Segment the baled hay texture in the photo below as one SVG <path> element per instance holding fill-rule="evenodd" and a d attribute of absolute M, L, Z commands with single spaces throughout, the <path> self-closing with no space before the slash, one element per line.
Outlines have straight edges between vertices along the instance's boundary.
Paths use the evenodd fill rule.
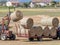
<path fill-rule="evenodd" d="M 31 35 L 33 35 L 36 36 L 34 35 L 41 36 L 42 36 L 43 32 L 42 27 L 38 26 L 33 26 L 30 30 Z"/>
<path fill-rule="evenodd" d="M 59 22 L 58 18 L 52 17 L 48 17 L 50 18 L 43 18 L 40 20 L 40 24 L 44 26 L 48 25 L 49 26 L 53 26 L 57 27 L 59 23 Z"/>
<path fill-rule="evenodd" d="M 48 26 L 46 26 L 43 31 L 43 35 L 45 36 L 49 36 L 50 32 L 50 30 Z"/>
<path fill-rule="evenodd" d="M 24 19 L 20 20 L 21 25 L 25 28 L 28 29 L 30 29 L 33 25 L 34 23 L 32 18 L 22 18 Z"/>
<path fill-rule="evenodd" d="M 57 29 L 54 27 L 52 27 L 50 31 L 50 35 L 54 37 L 55 35 L 56 37 Z"/>
<path fill-rule="evenodd" d="M 11 20 L 14 20 L 12 21 L 16 22 L 22 19 L 23 17 L 23 15 L 21 11 L 17 10 L 18 11 L 14 11 L 10 16 Z"/>
<path fill-rule="evenodd" d="M 56 27 L 59 25 L 59 19 L 57 18 L 53 18 L 52 23 L 53 26 Z"/>

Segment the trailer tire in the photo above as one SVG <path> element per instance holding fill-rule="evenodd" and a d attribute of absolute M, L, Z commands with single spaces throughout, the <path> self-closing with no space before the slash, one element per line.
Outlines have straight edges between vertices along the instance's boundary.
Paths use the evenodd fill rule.
<path fill-rule="evenodd" d="M 60 30 L 57 34 L 57 35 L 60 41 Z"/>
<path fill-rule="evenodd" d="M 54 37 L 56 38 L 53 38 L 53 40 L 57 40 L 58 37 Z"/>
<path fill-rule="evenodd" d="M 41 38 L 37 37 L 37 41 L 40 41 L 40 39 Z"/>
<path fill-rule="evenodd" d="M 29 41 L 33 41 L 34 39 L 33 38 L 29 38 Z"/>
<path fill-rule="evenodd" d="M 58 37 L 60 41 L 60 34 Z"/>
<path fill-rule="evenodd" d="M 12 36 L 8 39 L 13 40 L 17 39 L 16 38 L 16 37 L 13 33 Z"/>

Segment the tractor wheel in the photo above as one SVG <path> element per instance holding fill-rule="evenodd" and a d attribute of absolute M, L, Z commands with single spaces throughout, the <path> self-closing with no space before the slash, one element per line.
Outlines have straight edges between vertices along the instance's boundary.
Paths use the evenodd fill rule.
<path fill-rule="evenodd" d="M 16 38 L 16 37 L 13 33 L 9 39 L 11 40 L 15 40 Z"/>
<path fill-rule="evenodd" d="M 6 40 L 7 38 L 5 34 L 2 34 L 1 36 L 1 40 Z"/>
<path fill-rule="evenodd" d="M 33 38 L 29 38 L 29 41 L 33 41 L 34 39 Z"/>

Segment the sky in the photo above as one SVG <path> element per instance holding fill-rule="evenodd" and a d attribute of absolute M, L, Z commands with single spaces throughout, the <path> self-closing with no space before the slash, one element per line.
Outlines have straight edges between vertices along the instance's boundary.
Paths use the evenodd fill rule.
<path fill-rule="evenodd" d="M 18 0 L 21 2 L 30 2 L 32 0 Z M 55 0 L 53 1 L 60 2 L 60 0 Z"/>
<path fill-rule="evenodd" d="M 30 2 L 32 0 L 19 0 L 19 2 Z M 53 1 L 60 2 L 60 0 L 55 0 Z M 2 0 L 3 1 L 5 0 Z M 1 1 L 1 0 L 0 0 L 0 1 Z"/>
<path fill-rule="evenodd" d="M 60 0 L 55 0 L 53 1 L 60 2 Z"/>
<path fill-rule="evenodd" d="M 18 0 L 21 2 L 30 2 L 32 0 Z"/>

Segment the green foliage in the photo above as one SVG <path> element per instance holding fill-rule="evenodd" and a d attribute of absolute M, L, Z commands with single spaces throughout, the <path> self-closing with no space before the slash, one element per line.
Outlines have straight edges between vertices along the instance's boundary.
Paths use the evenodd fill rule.
<path fill-rule="evenodd" d="M 31 2 L 26 2 L 22 5 L 26 8 L 28 8 L 30 3 Z"/>
<path fill-rule="evenodd" d="M 34 7 L 36 8 L 40 8 L 42 6 L 38 5 L 35 4 Z"/>
<path fill-rule="evenodd" d="M 56 6 L 59 2 L 53 1 L 51 2 L 52 6 Z"/>

